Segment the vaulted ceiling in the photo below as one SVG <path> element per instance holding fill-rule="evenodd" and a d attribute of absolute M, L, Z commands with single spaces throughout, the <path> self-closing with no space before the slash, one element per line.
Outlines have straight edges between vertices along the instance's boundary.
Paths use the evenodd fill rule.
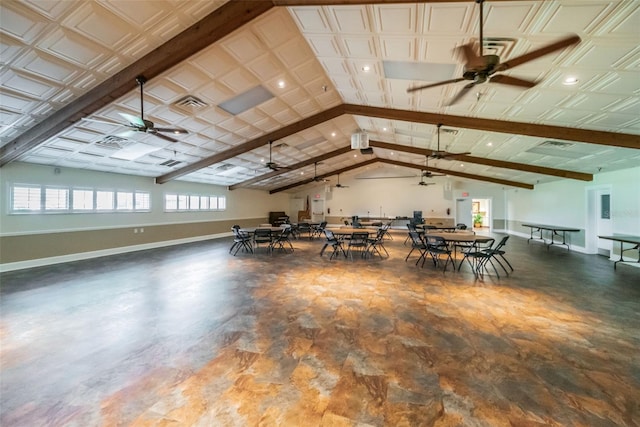
<path fill-rule="evenodd" d="M 326 0 L 302 1 L 117 0 L 113 1 L 3 1 L 0 5 L 1 38 L 0 165 L 16 161 L 155 177 L 157 183 L 179 180 L 287 192 L 319 184 L 311 178 L 345 174 L 363 175 L 380 172 L 413 173 L 425 168 L 426 155 L 437 148 L 437 125 L 441 123 L 440 149 L 470 154 L 443 159 L 429 159 L 429 169 L 456 177 L 524 188 L 555 179 L 591 180 L 593 174 L 640 165 L 640 2 L 629 0 L 485 1 L 484 6 L 484 54 L 498 54 L 502 63 L 575 32 L 582 41 L 501 73 L 539 82 L 529 89 L 491 82 L 474 85 L 456 104 L 448 105 L 468 80 L 408 93 L 408 88 L 461 77 L 464 70 L 455 48 L 479 40 L 479 4 L 472 1 L 426 1 L 422 2 Z M 141 98 L 135 77 L 144 74 L 144 119 L 152 121 L 156 128 L 181 128 L 189 132 L 181 136 L 163 132 L 177 143 L 148 132 L 131 132 L 122 113 L 140 117 Z M 364 130 L 370 137 L 373 155 L 349 149 L 351 134 Z M 270 140 L 272 161 L 289 168 L 277 171 L 268 170 Z M 568 77 L 577 79 L 576 84 L 565 84 Z"/>

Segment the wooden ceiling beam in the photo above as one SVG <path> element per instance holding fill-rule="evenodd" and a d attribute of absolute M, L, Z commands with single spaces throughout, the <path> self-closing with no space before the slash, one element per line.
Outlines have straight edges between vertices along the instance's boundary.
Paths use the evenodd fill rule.
<path fill-rule="evenodd" d="M 564 140 L 626 148 L 640 149 L 640 135 L 627 134 L 611 132 L 528 123 L 478 118 L 385 108 L 350 104 L 344 104 L 344 113 L 348 114 L 402 121 L 435 125 L 440 124 L 451 127 L 456 127 L 494 132 Z"/>
<path fill-rule="evenodd" d="M 137 87 L 136 79 L 137 75 L 143 75 L 149 80 L 185 60 L 194 54 L 216 42 L 274 7 L 274 3 L 269 0 L 234 0 L 226 3 L 185 30 L 76 99 L 0 148 L 0 167 L 16 159 L 35 148 L 81 119 L 90 115 Z"/>
<path fill-rule="evenodd" d="M 437 168 L 429 167 L 428 170 L 438 173 L 460 177 L 478 181 L 483 181 L 509 186 L 527 189 L 532 189 L 535 187 L 530 184 L 507 180 L 460 172 Z M 415 169 L 424 170 L 424 166 L 422 166 L 410 163 L 387 159 L 380 159 L 379 157 L 378 161 L 383 163 Z"/>
<path fill-rule="evenodd" d="M 585 181 L 593 181 L 593 175 L 589 174 L 565 170 L 505 161 L 489 159 L 466 155 L 452 156 L 450 160 L 462 161 L 470 163 L 481 164 L 489 166 L 535 173 L 560 177 Z M 413 147 L 396 144 L 370 140 L 371 147 L 404 152 L 426 156 L 427 152 L 424 148 Z"/>
<path fill-rule="evenodd" d="M 275 141 L 283 138 L 332 119 L 342 115 L 342 104 L 286 126 L 282 128 L 259 137 L 247 142 L 221 152 L 158 177 L 154 180 L 158 184 L 162 184 L 177 178 L 188 174 L 247 152 L 269 143 L 269 141 Z"/>
<path fill-rule="evenodd" d="M 379 161 L 376 157 L 359 163 L 355 165 L 348 166 L 337 170 L 332 171 L 328 173 L 316 176 L 317 179 L 322 179 L 348 171 L 366 166 L 375 163 Z M 314 178 L 311 178 L 281 187 L 269 191 L 270 194 L 274 194 L 280 192 L 285 191 L 289 189 L 308 184 L 314 181 Z"/>
<path fill-rule="evenodd" d="M 332 158 L 352 151 L 351 146 L 345 146 L 345 147 L 323 154 L 287 167 L 287 169 L 270 172 L 260 176 L 229 186 L 228 189 L 233 190 L 247 186 L 270 178 L 302 168 L 306 166 Z"/>

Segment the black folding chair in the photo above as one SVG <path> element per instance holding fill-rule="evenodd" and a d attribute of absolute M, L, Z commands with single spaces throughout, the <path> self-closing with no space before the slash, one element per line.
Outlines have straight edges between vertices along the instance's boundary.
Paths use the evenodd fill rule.
<path fill-rule="evenodd" d="M 336 237 L 332 231 L 325 229 L 324 232 L 326 239 L 326 241 L 320 252 L 320 256 L 323 256 L 324 251 L 328 246 L 332 247 L 333 251 L 330 257 L 330 260 L 340 252 L 347 258 L 347 255 L 342 244 L 342 241 Z"/>
<path fill-rule="evenodd" d="M 436 267 L 440 264 L 441 260 L 440 257 L 443 256 L 446 258 L 443 270 L 445 272 L 449 261 L 454 265 L 454 271 L 455 269 L 455 265 L 453 259 L 451 255 L 452 251 L 447 242 L 442 236 L 435 236 L 426 234 L 424 237 L 424 241 L 427 247 L 426 251 L 431 257 Z"/>
<path fill-rule="evenodd" d="M 279 249 L 287 253 L 287 247 L 294 253 L 294 248 L 292 244 L 290 239 L 292 231 L 291 232 L 291 227 L 285 227 L 279 235 L 274 236 L 271 245 L 271 251 L 273 252 L 274 249 Z"/>
<path fill-rule="evenodd" d="M 491 256 L 488 252 L 492 247 L 496 240 L 492 238 L 487 238 L 483 239 L 477 239 L 469 248 L 464 251 L 464 257 L 458 267 L 458 272 L 466 259 L 476 277 L 481 274 L 482 269 L 486 269 L 485 263 L 489 262 L 499 278 L 498 272 L 493 264 L 489 259 Z"/>
<path fill-rule="evenodd" d="M 412 246 L 411 250 L 405 258 L 405 262 L 406 262 L 414 250 L 418 250 L 420 255 L 415 264 L 416 266 L 422 258 L 422 266 L 426 258 L 427 250 L 427 246 L 423 240 L 420 234 L 416 231 L 409 231 L 409 238 L 412 242 Z"/>
<path fill-rule="evenodd" d="M 487 253 L 488 257 L 483 260 L 482 264 L 485 264 L 487 262 L 492 262 L 493 259 L 498 263 L 508 276 L 509 272 L 508 271 L 498 258 L 499 257 L 507 264 L 512 271 L 514 271 L 513 267 L 509 262 L 504 256 L 506 252 L 503 248 L 510 236 L 507 235 L 503 237 L 495 247 L 484 250 Z"/>
<path fill-rule="evenodd" d="M 272 248 L 272 244 L 273 238 L 271 229 L 267 228 L 257 228 L 254 233 L 253 238 L 253 242 L 256 248 L 259 248 L 261 244 L 266 245 L 268 253 L 271 253 Z"/>
<path fill-rule="evenodd" d="M 253 253 L 253 247 L 251 237 L 249 234 L 241 230 L 239 225 L 235 225 L 231 228 L 234 234 L 234 240 L 232 245 L 229 250 L 229 254 L 233 252 L 234 257 L 241 248 L 244 251 Z"/>
<path fill-rule="evenodd" d="M 386 231 L 383 227 L 378 229 L 375 238 L 369 238 L 368 252 L 373 256 L 375 252 L 382 258 L 384 257 L 380 251 L 381 248 L 384 251 L 387 257 L 390 255 L 384 246 L 384 238 Z"/>
<path fill-rule="evenodd" d="M 347 254 L 353 261 L 353 251 L 355 250 L 359 251 L 362 258 L 366 256 L 369 243 L 369 232 L 353 232 L 349 240 L 349 244 L 347 250 Z"/>

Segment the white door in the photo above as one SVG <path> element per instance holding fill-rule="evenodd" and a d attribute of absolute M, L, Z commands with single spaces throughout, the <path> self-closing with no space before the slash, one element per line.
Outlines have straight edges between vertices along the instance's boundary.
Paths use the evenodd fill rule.
<path fill-rule="evenodd" d="M 322 199 L 313 199 L 312 202 L 311 210 L 312 218 L 312 222 L 320 222 L 324 221 L 324 200 Z"/>
<path fill-rule="evenodd" d="M 596 235 L 611 235 L 612 231 L 611 208 L 611 196 L 609 190 L 601 190 L 597 192 L 596 203 Z M 611 255 L 613 241 L 604 239 L 598 239 L 597 248 L 598 254 L 607 256 Z"/>
<path fill-rule="evenodd" d="M 468 198 L 463 199 L 456 199 L 456 213 L 455 211 L 456 224 L 461 223 L 466 224 L 469 229 L 471 229 L 473 225 L 472 216 L 472 200 Z"/>

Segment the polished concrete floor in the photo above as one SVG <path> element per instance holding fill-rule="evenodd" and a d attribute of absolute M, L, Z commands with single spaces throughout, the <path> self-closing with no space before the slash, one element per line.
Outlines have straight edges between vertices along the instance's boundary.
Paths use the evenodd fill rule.
<path fill-rule="evenodd" d="M 512 237 L 507 245 L 508 257 L 516 270 L 508 276 L 489 273 L 477 280 L 466 265 L 458 272 L 437 270 L 429 262 L 422 268 L 403 260 L 409 249 L 403 245 L 404 234 L 386 243 L 390 258 L 351 261 L 318 256 L 323 240 L 295 240 L 295 253 L 228 255 L 229 238 L 1 274 L 0 338 L 1 388 L 0 426 L 503 426 L 640 426 L 640 268 L 620 264 L 615 272 L 607 258 L 570 252 Z"/>

